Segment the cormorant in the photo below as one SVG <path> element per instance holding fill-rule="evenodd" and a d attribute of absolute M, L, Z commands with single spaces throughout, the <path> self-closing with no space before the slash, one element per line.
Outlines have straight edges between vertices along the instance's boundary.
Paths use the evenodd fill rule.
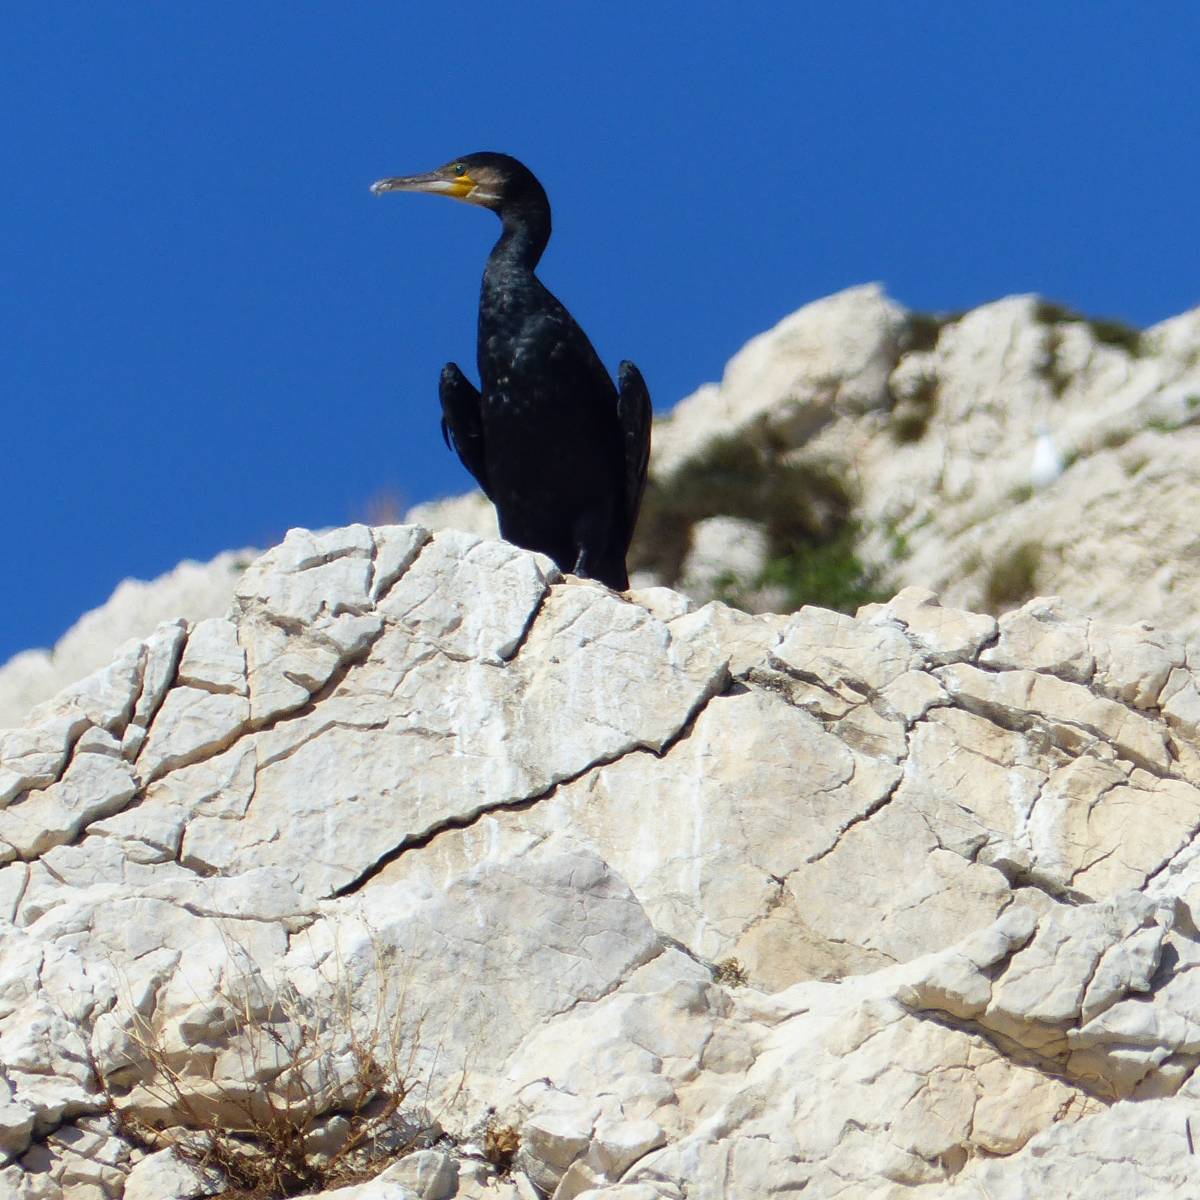
<path fill-rule="evenodd" d="M 408 191 L 441 194 L 493 210 L 502 221 L 502 233 L 488 260 L 481 286 L 477 352 L 481 390 L 476 390 L 455 363 L 446 363 L 440 378 L 443 436 L 496 508 L 502 537 L 518 546 L 548 554 L 564 571 L 595 579 L 619 591 L 629 587 L 625 560 L 644 489 L 650 444 L 651 402 L 642 377 L 633 362 L 621 362 L 617 389 L 586 335 L 534 273 L 551 233 L 550 206 L 542 184 L 521 162 L 504 154 L 484 152 L 467 155 L 424 175 L 383 179 L 372 185 L 371 192 Z"/>

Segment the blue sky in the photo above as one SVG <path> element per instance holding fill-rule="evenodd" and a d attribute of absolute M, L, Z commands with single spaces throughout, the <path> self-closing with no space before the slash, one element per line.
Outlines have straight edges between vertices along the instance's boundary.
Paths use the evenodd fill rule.
<path fill-rule="evenodd" d="M 1194 4 L 1039 3 L 643 4 L 455 4 L 63 4 L 7 6 L 0 23 L 4 43 L 0 285 L 0 393 L 5 434 L 0 656 L 51 642 L 126 576 L 152 577 L 183 559 L 277 540 L 287 528 L 360 520 L 380 495 L 412 502 L 465 490 L 470 480 L 439 439 L 436 382 L 442 361 L 456 359 L 473 375 L 478 276 L 498 228 L 491 214 L 429 196 L 369 196 L 374 178 L 423 170 L 476 148 L 519 155 L 543 178 L 555 210 L 555 231 L 541 274 L 581 321 L 609 366 L 629 356 L 643 368 L 659 411 L 712 378 L 747 338 L 811 299 L 874 278 L 910 307 L 956 310 L 1016 291 L 1038 291 L 1088 311 L 1147 324 L 1200 303 L 1196 74 L 1200 11 Z"/>

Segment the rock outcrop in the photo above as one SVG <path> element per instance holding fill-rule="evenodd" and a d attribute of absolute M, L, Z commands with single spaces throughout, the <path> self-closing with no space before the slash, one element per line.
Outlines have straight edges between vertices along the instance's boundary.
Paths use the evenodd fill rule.
<path fill-rule="evenodd" d="M 21 723 L 31 708 L 109 662 L 119 645 L 131 639 L 147 637 L 160 622 L 181 617 L 194 622 L 227 612 L 238 576 L 258 551 L 228 551 L 203 564 L 187 560 L 154 581 L 124 580 L 105 604 L 83 615 L 50 650 L 33 649 L 22 652 L 0 667 L 0 728 Z"/>
<path fill-rule="evenodd" d="M 337 1156 L 370 1095 L 394 1097 L 395 1160 L 377 1180 L 335 1193 L 340 1200 L 464 1197 L 642 1200 L 776 1195 L 938 1198 L 1175 1196 L 1200 1193 L 1197 966 L 1200 962 L 1200 663 L 1175 634 L 1073 614 L 1057 601 L 1036 600 L 1000 618 L 941 607 L 930 591 L 912 588 L 853 617 L 818 609 L 756 617 L 656 588 L 619 597 L 504 543 L 406 525 L 296 532 L 242 573 L 229 616 L 166 623 L 0 736 L 0 1149 L 0 1192 L 25 1200 L 178 1199 L 206 1187 L 169 1147 L 183 1125 L 261 1132 L 306 1103 L 305 1153 Z"/>

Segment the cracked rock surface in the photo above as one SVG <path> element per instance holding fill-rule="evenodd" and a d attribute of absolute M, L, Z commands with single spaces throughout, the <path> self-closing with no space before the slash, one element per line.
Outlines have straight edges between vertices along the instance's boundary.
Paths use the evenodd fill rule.
<path fill-rule="evenodd" d="M 166 1148 L 139 1144 L 132 1127 L 177 1127 L 189 1114 L 233 1126 L 283 1079 L 296 1028 L 322 1031 L 331 1138 L 365 1038 L 390 1030 L 421 1104 L 453 1138 L 417 1148 L 338 1200 L 419 1196 L 631 1200 L 735 1197 L 1115 1197 L 1200 1194 L 1200 992 L 1199 679 L 1187 644 L 1148 627 L 1104 623 L 1038 599 L 999 619 L 950 609 L 915 587 L 850 617 L 817 609 L 757 618 L 655 588 L 621 597 L 504 543 L 408 525 L 295 532 L 242 573 L 229 614 L 167 623 L 0 735 L 0 1194 L 28 1200 L 182 1200 L 207 1186 Z M 483 1161 L 479 1133 L 491 1121 L 520 1135 L 511 1176 Z"/>
<path fill-rule="evenodd" d="M 0 666 L 0 729 L 23 721 L 31 708 L 109 662 L 118 646 L 134 638 L 141 640 L 160 622 L 182 616 L 194 621 L 220 616 L 227 609 L 241 571 L 259 553 L 256 549 L 224 552 L 205 564 L 186 560 L 152 582 L 126 578 L 103 605 L 84 614 L 50 650 L 32 649 L 19 653 Z"/>

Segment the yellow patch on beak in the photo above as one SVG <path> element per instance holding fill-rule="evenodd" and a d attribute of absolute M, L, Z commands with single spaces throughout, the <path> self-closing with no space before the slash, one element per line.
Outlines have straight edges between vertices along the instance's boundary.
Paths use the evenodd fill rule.
<path fill-rule="evenodd" d="M 469 194 L 477 185 L 476 181 L 468 174 L 464 174 L 454 178 L 450 181 L 452 188 L 449 194 L 456 198 L 465 199 Z"/>

